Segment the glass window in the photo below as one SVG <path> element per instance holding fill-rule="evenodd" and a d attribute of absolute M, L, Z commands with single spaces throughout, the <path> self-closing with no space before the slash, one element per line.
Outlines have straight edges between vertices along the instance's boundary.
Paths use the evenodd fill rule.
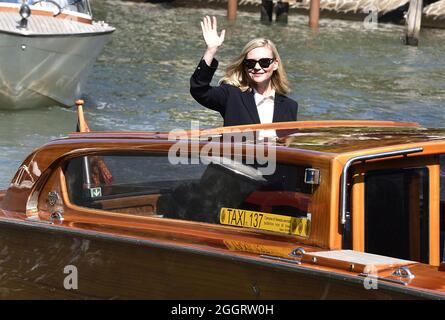
<path fill-rule="evenodd" d="M 428 173 L 427 168 L 408 169 L 381 171 L 375 171 L 367 173 L 365 179 L 365 252 L 373 253 L 398 258 L 429 263 L 429 230 Z"/>
<path fill-rule="evenodd" d="M 73 11 L 86 14 L 90 14 L 91 16 L 91 11 L 89 1 L 87 0 L 56 0 L 61 2 L 62 8 Z"/>
<path fill-rule="evenodd" d="M 307 217 L 312 191 L 311 186 L 304 183 L 305 167 L 278 163 L 274 173 L 270 175 L 263 175 L 259 166 L 228 159 L 217 161 L 200 158 L 195 165 L 189 158 L 187 163 L 171 164 L 167 156 L 153 155 L 123 155 L 116 154 L 78 158 L 70 161 L 65 168 L 65 173 L 70 201 L 79 206 L 99 209 L 122 213 L 215 223 L 219 223 L 219 215 L 221 208 L 232 208 L 270 213 L 293 217 Z"/>
<path fill-rule="evenodd" d="M 27 4 L 50 8 L 53 9 L 57 6 L 52 3 L 52 2 L 56 3 L 63 9 L 87 14 L 91 14 L 90 6 L 88 0 L 54 0 L 50 1 L 42 0 L 27 0 Z M 15 3 L 22 3 L 22 0 L 0 0 L 0 2 Z"/>

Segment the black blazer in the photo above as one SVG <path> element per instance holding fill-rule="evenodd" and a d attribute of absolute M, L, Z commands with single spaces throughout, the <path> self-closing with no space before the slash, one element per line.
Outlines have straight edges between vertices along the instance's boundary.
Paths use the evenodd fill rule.
<path fill-rule="evenodd" d="M 196 101 L 205 107 L 219 112 L 222 116 L 224 120 L 224 126 L 230 126 L 261 123 L 255 102 L 253 89 L 243 92 L 237 87 L 225 83 L 215 87 L 210 86 L 211 81 L 218 65 L 218 61 L 213 58 L 210 68 L 202 58 L 190 80 L 190 92 Z M 295 101 L 283 95 L 275 93 L 273 122 L 297 121 L 298 103 Z"/>

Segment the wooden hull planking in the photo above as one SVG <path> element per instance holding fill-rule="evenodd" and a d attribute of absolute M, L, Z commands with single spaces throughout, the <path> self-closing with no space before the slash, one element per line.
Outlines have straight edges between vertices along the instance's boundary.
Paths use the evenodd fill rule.
<path fill-rule="evenodd" d="M 363 278 L 356 276 L 352 277 L 286 264 L 278 264 L 273 261 L 248 258 L 236 258 L 226 254 L 206 253 L 165 244 L 90 232 L 59 230 L 55 227 L 12 221 L 0 221 L 0 241 L 3 245 L 0 254 L 0 299 L 186 299 L 411 299 L 434 298 L 434 295 L 424 294 L 411 290 L 401 290 L 400 286 L 383 285 L 379 284 L 378 290 L 366 290 L 363 285 Z M 74 265 L 78 271 L 78 290 L 68 290 L 64 288 L 64 268 L 69 265 Z"/>

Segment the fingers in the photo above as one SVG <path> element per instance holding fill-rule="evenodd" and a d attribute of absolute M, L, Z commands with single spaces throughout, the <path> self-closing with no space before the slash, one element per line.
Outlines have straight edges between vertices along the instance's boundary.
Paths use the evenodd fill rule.
<path fill-rule="evenodd" d="M 215 16 L 213 16 L 213 28 L 216 32 L 217 30 L 217 20 Z"/>
<path fill-rule="evenodd" d="M 208 31 L 211 29 L 211 25 L 210 18 L 209 16 L 205 16 L 204 18 L 203 16 L 203 20 L 202 23 L 204 27 L 204 29 L 203 30 L 207 32 Z"/>
<path fill-rule="evenodd" d="M 209 16 L 205 16 L 202 21 L 201 24 L 203 31 L 206 31 L 217 30 L 217 19 L 214 15 L 212 18 Z"/>
<path fill-rule="evenodd" d="M 225 30 L 222 30 L 220 35 L 218 35 L 217 24 L 217 20 L 216 16 L 204 16 L 201 22 L 200 22 L 203 35 L 206 42 L 209 47 L 209 45 L 216 46 L 214 45 L 219 46 L 223 43 L 225 36 Z"/>
<path fill-rule="evenodd" d="M 203 32 L 204 33 L 205 33 L 207 29 L 206 26 L 206 20 L 204 16 L 203 18 L 200 24 L 201 24 L 201 25 Z"/>

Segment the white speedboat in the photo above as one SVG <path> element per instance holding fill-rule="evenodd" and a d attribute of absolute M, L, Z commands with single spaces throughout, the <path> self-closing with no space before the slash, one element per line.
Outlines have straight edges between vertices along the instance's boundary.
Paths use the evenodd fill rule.
<path fill-rule="evenodd" d="M 82 94 L 89 73 L 93 64 L 110 38 L 115 29 L 103 22 L 93 22 L 89 0 L 15 0 L 4 1 L 0 0 L 0 109 L 23 109 L 56 105 L 65 106 L 71 106 Z"/>

